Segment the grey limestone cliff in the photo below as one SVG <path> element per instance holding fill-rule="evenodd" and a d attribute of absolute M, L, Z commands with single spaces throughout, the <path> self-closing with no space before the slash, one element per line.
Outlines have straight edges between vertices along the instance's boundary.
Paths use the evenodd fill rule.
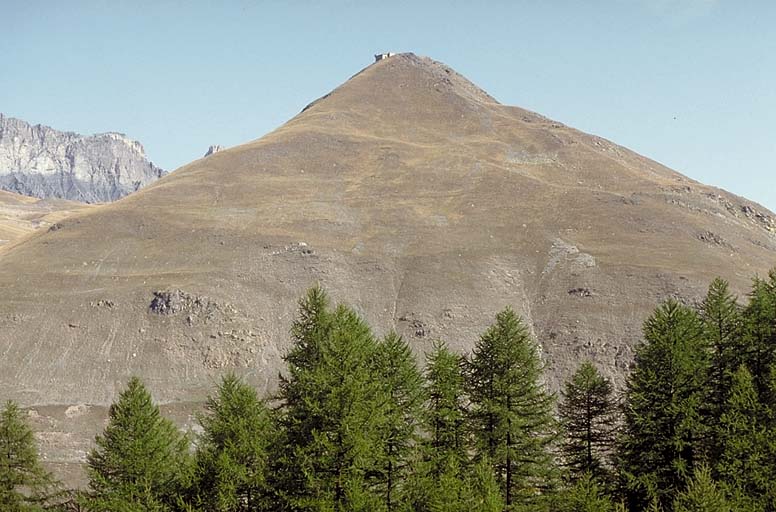
<path fill-rule="evenodd" d="M 161 177 L 166 172 L 152 164 L 146 156 L 142 144 L 121 134 L 113 132 L 84 136 L 75 133 L 59 131 L 43 125 L 31 125 L 25 121 L 0 114 L 0 189 L 41 198 L 55 197 L 91 203 L 114 201 L 147 185 Z"/>

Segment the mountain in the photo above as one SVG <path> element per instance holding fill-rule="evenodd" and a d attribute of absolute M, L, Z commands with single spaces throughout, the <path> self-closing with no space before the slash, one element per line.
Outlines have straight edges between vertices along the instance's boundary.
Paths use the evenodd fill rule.
<path fill-rule="evenodd" d="M 658 302 L 672 296 L 689 303 L 699 299 L 714 276 L 726 277 L 738 293 L 746 292 L 755 273 L 765 274 L 776 261 L 776 216 L 760 205 L 693 180 L 625 148 L 520 108 L 503 105 L 444 64 L 410 54 L 400 54 L 374 63 L 267 136 L 196 160 L 121 201 L 100 206 L 58 223 L 58 228 L 37 232 L 0 255 L 0 389 L 31 408 L 49 461 L 65 463 L 81 460 L 110 403 L 132 373 L 139 375 L 184 424 L 223 371 L 236 370 L 264 391 L 275 387 L 298 298 L 318 281 L 338 300 L 355 305 L 380 334 L 394 328 L 412 342 L 419 355 L 441 337 L 459 351 L 468 351 L 499 310 L 510 304 L 529 322 L 542 346 L 550 385 L 556 389 L 582 358 L 592 358 L 621 385 L 641 334 L 641 324 Z"/>
<path fill-rule="evenodd" d="M 119 133 L 107 133 L 85 136 L 69 132 L 62 132 L 43 125 L 31 125 L 23 121 L 0 114 L 0 189 L 40 198 L 59 198 L 89 203 L 114 201 L 156 180 L 164 174 L 163 170 L 153 165 L 147 158 L 141 144 Z"/>
<path fill-rule="evenodd" d="M 0 251 L 5 246 L 20 239 L 24 236 L 36 230 L 50 228 L 60 221 L 76 212 L 90 208 L 90 206 L 83 203 L 58 199 L 37 199 L 0 190 Z"/>

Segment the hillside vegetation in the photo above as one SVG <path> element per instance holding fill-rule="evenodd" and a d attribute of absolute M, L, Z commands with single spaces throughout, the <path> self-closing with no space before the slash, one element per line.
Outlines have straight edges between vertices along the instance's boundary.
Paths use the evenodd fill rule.
<path fill-rule="evenodd" d="M 521 317 L 509 307 L 499 312 L 468 354 L 459 354 L 437 340 L 420 369 L 407 342 L 393 331 L 378 339 L 362 316 L 346 305 L 333 305 L 320 287 L 312 288 L 299 303 L 277 395 L 261 397 L 255 388 L 229 373 L 208 398 L 199 435 L 181 434 L 161 413 L 142 381 L 133 377 L 110 408 L 109 421 L 87 457 L 88 489 L 78 492 L 61 491 L 37 461 L 32 434 L 16 404 L 9 401 L 0 417 L 0 503 L 4 510 L 39 510 L 43 507 L 96 511 L 548 511 L 772 511 L 776 505 L 776 270 L 766 279 L 755 279 L 745 304 L 739 304 L 723 279 L 713 280 L 703 302 L 694 308 L 670 299 L 658 306 L 643 326 L 643 337 L 621 396 L 591 361 L 581 361 L 558 397 L 547 390 L 538 346 Z"/>

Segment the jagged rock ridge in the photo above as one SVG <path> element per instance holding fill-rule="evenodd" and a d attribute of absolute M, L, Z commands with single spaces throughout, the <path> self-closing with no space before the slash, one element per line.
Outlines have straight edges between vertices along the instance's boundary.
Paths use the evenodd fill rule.
<path fill-rule="evenodd" d="M 107 133 L 85 136 L 70 132 L 64 132 L 42 125 L 31 125 L 25 121 L 0 114 L 0 189 L 38 198 L 60 198 L 90 203 L 114 201 L 147 185 L 166 173 L 149 161 L 141 144 L 119 133 Z"/>

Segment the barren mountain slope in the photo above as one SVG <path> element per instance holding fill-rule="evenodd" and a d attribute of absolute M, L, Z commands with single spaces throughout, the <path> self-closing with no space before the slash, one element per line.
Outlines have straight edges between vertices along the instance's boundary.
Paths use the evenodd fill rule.
<path fill-rule="evenodd" d="M 160 401 L 199 402 L 223 370 L 233 368 L 263 388 L 272 388 L 279 370 L 297 300 L 308 286 L 319 281 L 338 299 L 357 306 L 380 333 L 396 327 L 421 352 L 440 337 L 461 351 L 467 351 L 498 310 L 510 304 L 528 320 L 542 345 L 554 387 L 584 357 L 591 357 L 620 382 L 640 335 L 640 325 L 659 300 L 672 296 L 691 302 L 700 296 L 713 276 L 724 276 L 742 293 L 754 275 L 776 264 L 776 218 L 761 206 L 694 181 L 626 149 L 519 108 L 503 106 L 443 64 L 404 53 L 372 65 L 271 134 L 189 164 L 132 196 L 62 222 L 58 230 L 38 233 L 0 256 L 0 390 L 35 410 L 51 461 L 73 461 L 82 456 L 101 414 L 76 404 L 108 404 L 131 373 L 142 375 Z M 77 417 L 92 427 L 72 430 Z"/>
<path fill-rule="evenodd" d="M 11 242 L 15 242 L 22 237 L 38 229 L 46 229 L 54 226 L 57 222 L 78 211 L 87 209 L 92 206 L 81 203 L 57 199 L 43 200 L 20 195 L 0 190 L 0 250 L 9 247 Z"/>

